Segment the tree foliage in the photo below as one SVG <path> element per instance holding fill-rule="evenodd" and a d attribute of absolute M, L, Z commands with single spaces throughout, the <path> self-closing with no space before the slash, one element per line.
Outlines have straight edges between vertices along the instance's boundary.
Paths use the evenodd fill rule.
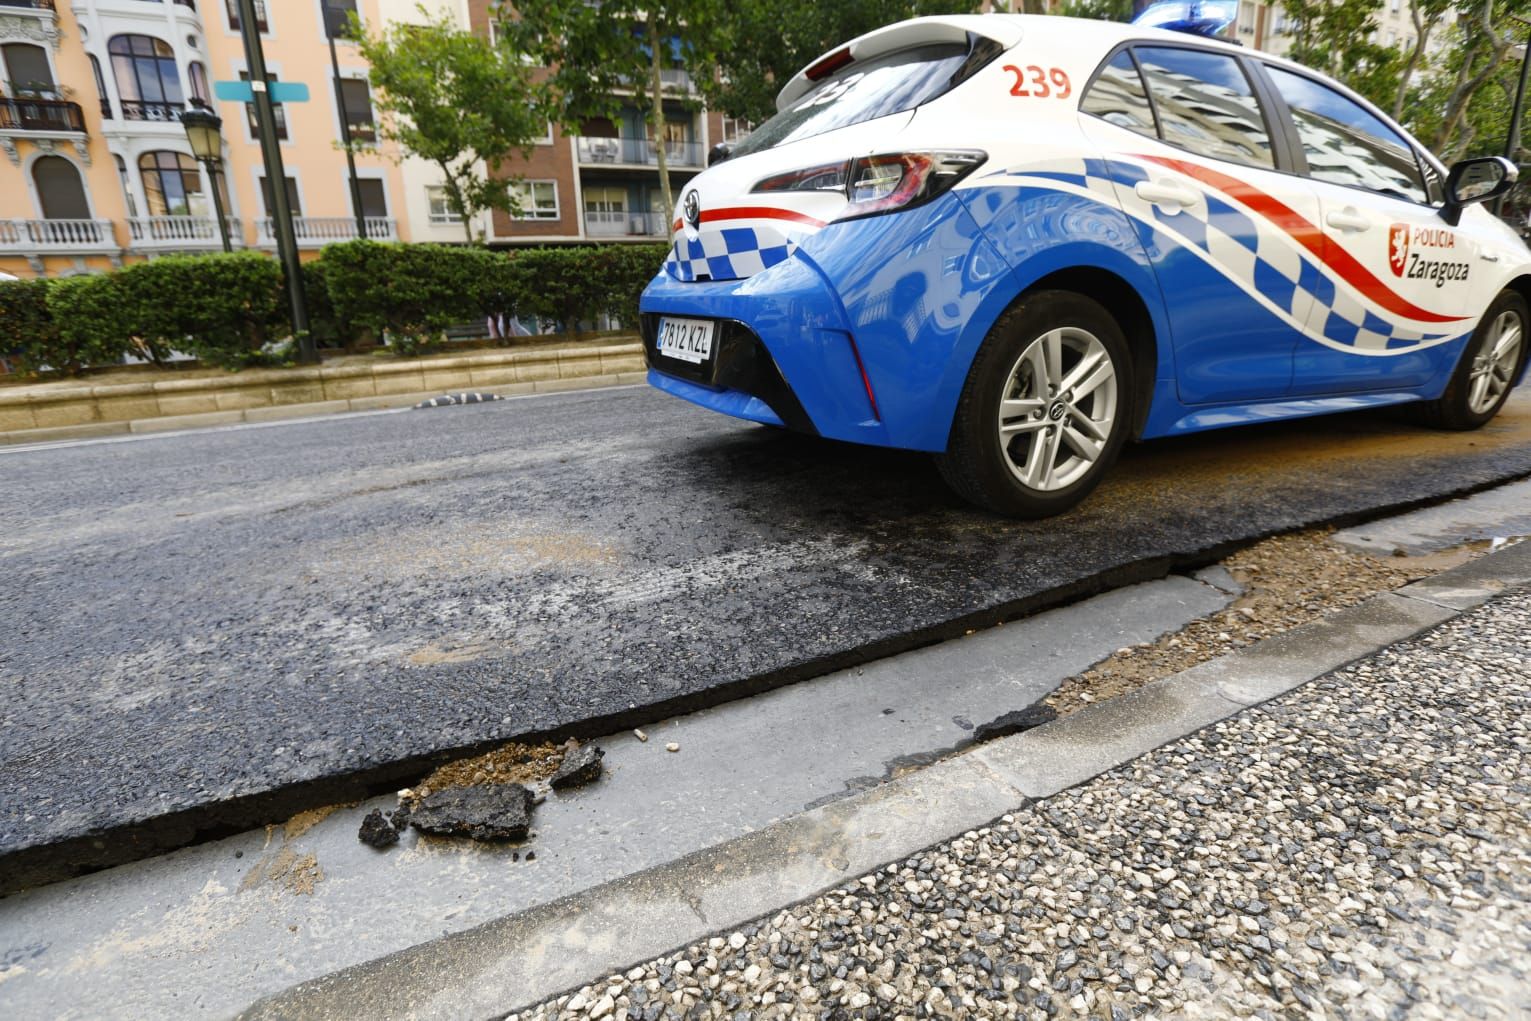
<path fill-rule="evenodd" d="M 643 113 L 653 139 L 664 139 L 664 71 L 705 68 L 716 64 L 716 23 L 726 0 L 675 0 L 659 5 L 641 0 L 517 0 L 513 8 L 501 8 L 497 35 L 512 52 L 548 69 L 546 81 L 559 122 L 575 132 L 589 117 L 617 118 L 623 105 L 630 103 Z M 655 145 L 666 212 L 673 207 L 665 145 Z M 685 92 L 671 88 L 682 100 Z"/>
<path fill-rule="evenodd" d="M 1413 42 L 1385 47 L 1373 38 L 1383 0 L 1288 0 L 1284 5 L 1295 26 L 1294 43 L 1287 56 L 1337 78 L 1388 111 L 1447 163 L 1469 155 L 1503 152 L 1520 61 L 1511 58 L 1511 48 L 1524 39 L 1526 28 L 1511 17 L 1531 15 L 1529 0 L 1408 0 Z"/>
<path fill-rule="evenodd" d="M 432 19 L 421 9 L 423 24 L 392 23 L 359 39 L 360 52 L 370 65 L 370 81 L 377 90 L 375 104 L 381 115 L 380 135 L 439 168 L 450 203 L 463 214 L 464 231 L 471 242 L 477 215 L 487 209 L 514 211 L 513 177 L 499 172 L 508 157 L 516 153 L 527 156 L 536 140 L 545 134 L 548 115 L 548 92 L 533 68 L 484 36 L 458 25 L 449 13 Z"/>

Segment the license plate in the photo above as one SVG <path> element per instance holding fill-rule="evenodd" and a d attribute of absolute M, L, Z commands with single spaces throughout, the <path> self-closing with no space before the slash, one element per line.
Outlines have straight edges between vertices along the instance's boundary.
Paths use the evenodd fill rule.
<path fill-rule="evenodd" d="M 662 317 L 659 324 L 658 351 L 661 355 L 695 364 L 701 364 L 711 356 L 715 323 L 709 320 Z"/>

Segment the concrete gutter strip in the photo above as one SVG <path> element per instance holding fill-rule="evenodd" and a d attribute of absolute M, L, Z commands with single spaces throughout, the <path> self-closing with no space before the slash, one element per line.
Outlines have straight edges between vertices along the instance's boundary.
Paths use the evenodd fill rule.
<path fill-rule="evenodd" d="M 641 381 L 646 368 L 641 343 L 625 339 L 615 343 L 499 350 L 469 355 L 284 369 L 257 369 L 217 376 L 83 386 L 35 386 L 0 390 L 0 443 L 34 442 L 182 428 L 403 406 L 446 392 L 474 389 L 505 395 L 547 392 Z"/>
<path fill-rule="evenodd" d="M 497 1016 L 798 903 L 857 876 L 986 824 L 1005 813 L 1087 781 L 1100 773 L 1444 622 L 1506 590 L 1531 584 L 1531 543 L 1506 547 L 1468 564 L 1363 603 L 1020 735 L 996 740 L 865 792 L 782 820 L 756 833 L 537 908 L 292 987 L 251 1006 L 242 1016 L 253 1019 L 385 1017 L 460 1018 Z"/>

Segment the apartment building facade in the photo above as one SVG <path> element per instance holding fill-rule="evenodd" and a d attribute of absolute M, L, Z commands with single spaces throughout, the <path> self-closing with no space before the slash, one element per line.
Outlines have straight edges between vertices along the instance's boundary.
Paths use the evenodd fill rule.
<path fill-rule="evenodd" d="M 211 198 L 216 176 L 234 248 L 274 249 L 270 194 L 250 106 L 216 98 L 215 82 L 248 79 L 237 0 L 0 0 L 0 270 L 22 277 L 92 272 L 159 254 L 217 251 L 223 246 Z M 353 44 L 337 38 L 332 61 L 328 25 L 354 11 L 365 25 L 420 17 L 413 0 L 255 0 L 269 75 L 308 86 L 308 101 L 281 104 L 276 125 L 299 246 L 307 254 L 360 233 L 345 154 L 339 144 L 342 117 L 363 147 L 355 156 L 357 187 L 366 234 L 377 239 L 462 240 L 461 221 L 431 213 L 431 196 L 440 176 L 430 165 L 403 159 L 377 138 L 366 65 Z M 194 104 L 205 104 L 222 118 L 223 172 L 213 175 L 194 159 L 180 115 Z M 467 18 L 464 0 L 432 0 L 430 10 Z"/>
<path fill-rule="evenodd" d="M 703 109 L 690 75 L 682 69 L 663 70 L 664 129 L 657 139 L 649 118 L 630 102 L 615 116 L 588 119 L 574 132 L 552 124 L 528 158 L 507 160 L 502 172 L 522 179 L 516 187 L 521 201 L 516 216 L 497 211 L 487 220 L 485 238 L 492 245 L 643 241 L 667 240 L 669 211 L 664 206 L 657 162 L 660 147 L 665 151 L 673 195 L 679 195 L 687 181 L 705 168 L 707 153 L 719 141 L 734 141 L 748 133 L 751 125 Z M 474 31 L 493 39 L 496 0 L 470 0 L 470 25 Z"/>

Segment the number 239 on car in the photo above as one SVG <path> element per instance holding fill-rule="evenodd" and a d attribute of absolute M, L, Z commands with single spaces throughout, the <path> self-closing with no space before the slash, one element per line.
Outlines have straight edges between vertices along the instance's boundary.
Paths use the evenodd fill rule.
<path fill-rule="evenodd" d="M 1480 204 L 1511 188 L 1516 168 L 1493 156 L 1445 167 L 1389 118 L 1337 83 L 1290 62 L 1185 32 L 1056 17 L 986 15 L 921 18 L 867 33 L 814 62 L 781 88 L 777 113 L 731 149 L 716 148 L 710 166 L 681 190 L 668 259 L 641 299 L 641 321 L 652 386 L 721 413 L 839 440 L 932 452 L 950 486 L 972 502 L 1005 514 L 1039 518 L 1082 501 L 1129 440 L 1411 401 L 1426 421 L 1447 429 L 1474 429 L 1495 416 L 1524 371 L 1531 257 L 1524 242 Z"/>

